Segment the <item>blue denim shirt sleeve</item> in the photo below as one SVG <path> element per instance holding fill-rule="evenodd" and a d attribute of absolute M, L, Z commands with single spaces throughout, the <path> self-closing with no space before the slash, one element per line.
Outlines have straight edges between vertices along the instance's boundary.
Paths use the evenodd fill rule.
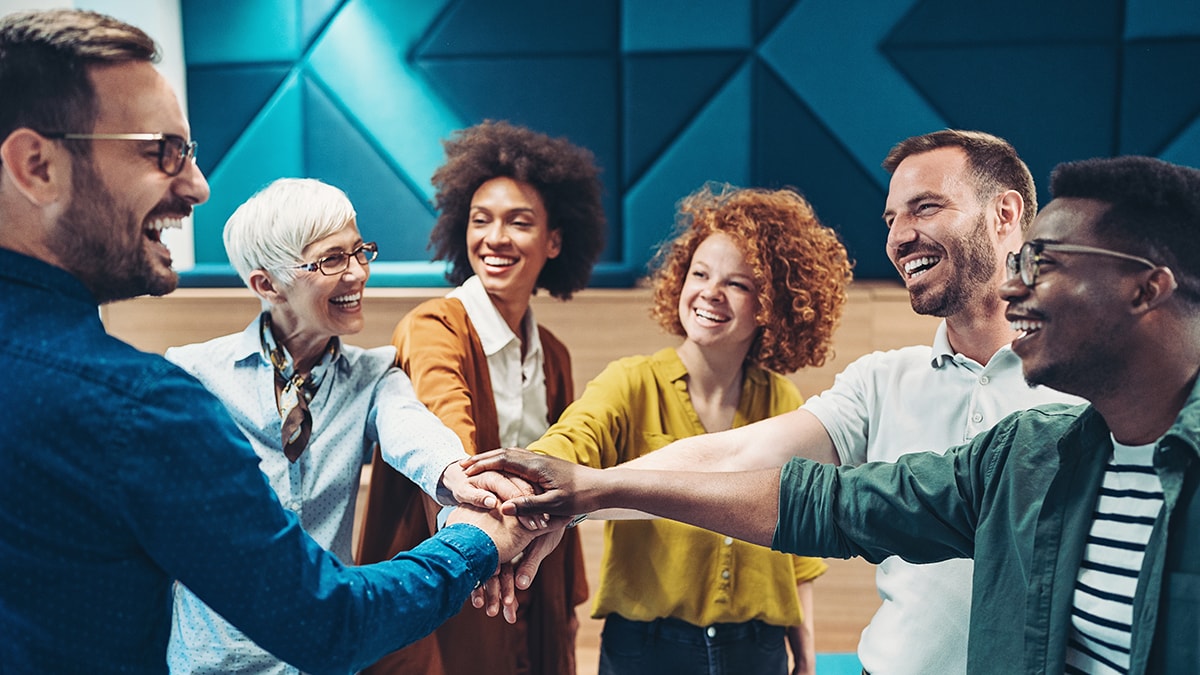
<path fill-rule="evenodd" d="M 308 671 L 354 670 L 422 636 L 457 611 L 477 581 L 489 575 L 496 566 L 496 549 L 482 531 L 469 526 L 450 528 L 414 550 L 375 566 L 349 567 L 313 542 L 292 514 L 282 508 L 258 467 L 258 459 L 219 403 L 191 378 L 177 371 L 161 377 L 142 400 L 130 399 L 114 416 L 114 426 L 127 426 L 131 446 L 113 454 L 119 461 L 116 476 L 122 488 L 119 508 L 126 516 L 138 540 L 155 562 L 268 651 Z"/>

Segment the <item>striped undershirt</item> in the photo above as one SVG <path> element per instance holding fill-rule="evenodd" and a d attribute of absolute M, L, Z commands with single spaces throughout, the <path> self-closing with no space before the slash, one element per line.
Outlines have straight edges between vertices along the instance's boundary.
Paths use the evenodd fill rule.
<path fill-rule="evenodd" d="M 1073 596 L 1071 631 L 1067 649 L 1065 673 L 1107 674 L 1128 672 L 1130 661 L 1131 627 L 1134 595 L 1146 548 L 1154 523 L 1162 508 L 1163 496 L 1161 482 L 1152 465 L 1155 444 L 1133 447 L 1120 444 L 1113 439 L 1114 452 L 1110 458 L 1100 491 Z"/>

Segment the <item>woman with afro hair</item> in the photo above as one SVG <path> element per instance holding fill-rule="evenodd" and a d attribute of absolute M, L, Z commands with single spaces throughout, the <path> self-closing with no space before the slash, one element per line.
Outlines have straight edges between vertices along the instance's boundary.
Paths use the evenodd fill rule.
<path fill-rule="evenodd" d="M 509 446 L 525 446 L 542 435 L 575 395 L 566 346 L 535 321 L 529 302 L 539 288 L 564 301 L 585 287 L 604 243 L 605 224 L 598 171 L 591 153 L 568 142 L 504 122 L 486 122 L 458 132 L 445 145 L 447 160 L 432 176 L 439 215 L 429 241 L 436 260 L 448 261 L 447 279 L 457 287 L 445 297 L 422 303 L 400 321 L 393 335 L 400 367 L 409 375 L 418 398 L 459 436 L 468 454 Z M 497 602 L 485 613 L 466 607 L 431 636 L 378 662 L 367 673 L 455 675 L 556 675 L 575 672 L 575 608 L 588 594 L 578 534 L 573 529 L 544 561 L 528 589 L 518 579 L 515 605 L 504 605 L 505 622 L 486 615 L 500 610 Z M 438 505 L 382 461 L 374 461 L 358 555 L 359 564 L 388 559 L 427 538 L 435 528 Z"/>
<path fill-rule="evenodd" d="M 680 202 L 678 235 L 662 247 L 655 261 L 652 315 L 667 332 L 683 337 L 681 345 L 649 355 L 623 358 L 608 365 L 544 435 L 527 449 L 597 468 L 606 468 L 643 456 L 678 439 L 745 425 L 799 407 L 803 398 L 784 374 L 824 363 L 845 301 L 852 268 L 838 236 L 818 221 L 810 205 L 795 191 L 705 187 Z M 603 675 L 737 672 L 787 675 L 789 645 L 794 658 L 794 673 L 814 672 L 811 580 L 826 570 L 822 561 L 783 554 L 674 521 L 655 519 L 607 521 L 600 583 L 592 615 L 604 619 L 599 672 Z"/>

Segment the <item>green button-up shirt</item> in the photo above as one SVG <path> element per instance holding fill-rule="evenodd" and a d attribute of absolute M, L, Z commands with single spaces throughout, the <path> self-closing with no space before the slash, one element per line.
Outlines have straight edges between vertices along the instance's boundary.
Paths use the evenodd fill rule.
<path fill-rule="evenodd" d="M 968 656 L 968 672 L 1062 673 L 1064 664 L 1074 586 L 1106 464 L 1112 449 L 1110 432 L 1101 416 L 1089 406 L 1058 406 L 1041 407 L 1009 416 L 990 431 L 943 455 L 921 453 L 904 456 L 895 463 L 837 467 L 795 459 L 783 468 L 780 490 L 780 514 L 772 547 L 790 553 L 830 557 L 860 556 L 876 563 L 893 553 L 917 564 L 970 556 L 975 562 Z M 1164 487 L 1164 508 L 1152 531 L 1134 599 L 1131 673 L 1196 672 L 1200 669 L 1200 500 L 1195 499 L 1200 478 L 1200 387 L 1195 387 L 1175 423 L 1157 444 L 1154 464 Z"/>

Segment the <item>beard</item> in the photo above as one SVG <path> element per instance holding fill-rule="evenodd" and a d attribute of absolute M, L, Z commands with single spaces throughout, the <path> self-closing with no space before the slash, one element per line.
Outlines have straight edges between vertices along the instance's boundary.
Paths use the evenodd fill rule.
<path fill-rule="evenodd" d="M 917 314 L 945 318 L 959 313 L 976 302 L 980 292 L 988 289 L 996 270 L 996 256 L 995 249 L 988 236 L 986 215 L 982 211 L 970 232 L 954 241 L 947 248 L 947 253 L 955 262 L 955 275 L 941 288 L 924 290 L 915 292 L 910 289 L 910 301 L 913 309 Z M 992 292 L 992 302 L 1000 302 L 997 293 Z"/>
<path fill-rule="evenodd" d="M 151 259 L 146 247 L 143 224 L 119 207 L 110 191 L 104 186 L 89 157 L 82 157 L 73 164 L 73 191 L 70 202 L 50 236 L 52 245 L 64 267 L 85 285 L 100 304 L 146 295 L 162 296 L 177 288 L 178 274 L 168 265 L 164 266 Z"/>

